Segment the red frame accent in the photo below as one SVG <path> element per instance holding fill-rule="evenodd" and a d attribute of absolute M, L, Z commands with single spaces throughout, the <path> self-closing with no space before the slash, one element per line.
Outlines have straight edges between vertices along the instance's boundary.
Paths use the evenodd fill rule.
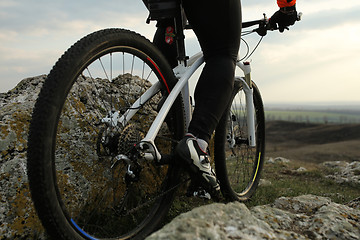
<path fill-rule="evenodd" d="M 153 60 L 148 57 L 147 56 L 147 60 L 151 62 L 158 72 L 162 79 L 164 84 L 165 84 L 166 88 L 169 94 L 170 92 L 170 90 L 166 81 L 163 75 L 158 67 Z"/>

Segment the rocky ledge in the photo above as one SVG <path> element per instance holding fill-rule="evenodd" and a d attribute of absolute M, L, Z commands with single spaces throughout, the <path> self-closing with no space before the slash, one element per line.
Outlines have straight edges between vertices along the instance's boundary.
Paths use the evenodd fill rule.
<path fill-rule="evenodd" d="M 179 216 L 159 231 L 152 235 L 147 239 L 359 239 L 360 233 L 360 214 L 359 205 L 360 199 L 355 200 L 346 206 L 337 204 L 326 198 L 309 195 L 290 198 L 279 198 L 273 204 L 255 207 L 248 209 L 244 204 L 236 202 L 225 204 L 218 203 L 201 207 Z M 0 93 L 0 229 L 0 240 L 9 239 L 46 239 L 46 236 L 33 208 L 28 187 L 26 169 L 26 158 L 28 126 L 33 106 L 46 75 L 24 79 L 15 89 L 5 93 Z M 336 182 L 359 182 L 359 163 L 334 162 L 325 164 L 326 167 L 334 168 L 334 175 L 328 177 Z"/>
<path fill-rule="evenodd" d="M 261 206 L 257 206 L 249 209 L 242 203 L 236 202 L 225 204 L 216 203 L 198 208 L 177 217 L 170 223 L 157 232 L 148 237 L 147 240 L 163 239 L 172 240 L 205 239 L 218 240 L 231 239 L 320 239 L 360 239 L 360 210 L 346 206 L 337 204 L 324 197 L 320 197 L 312 195 L 305 195 L 292 198 L 283 197 L 278 199 L 272 204 Z"/>

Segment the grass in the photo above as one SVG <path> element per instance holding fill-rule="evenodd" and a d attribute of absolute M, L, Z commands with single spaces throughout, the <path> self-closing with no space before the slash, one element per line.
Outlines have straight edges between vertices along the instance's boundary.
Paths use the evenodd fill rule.
<path fill-rule="evenodd" d="M 260 185 L 250 201 L 246 203 L 247 207 L 272 203 L 276 199 L 283 196 L 287 197 L 291 197 L 308 194 L 312 194 L 314 195 L 328 197 L 336 203 L 345 204 L 354 199 L 360 196 L 360 190 L 359 185 L 344 183 L 340 184 L 325 177 L 333 172 L 319 165 L 295 162 L 291 162 L 287 164 L 273 164 L 265 163 L 262 174 L 262 179 L 265 179 L 272 184 Z M 295 171 L 301 166 L 309 170 L 302 172 Z"/>
<path fill-rule="evenodd" d="M 273 203 L 277 198 L 284 197 L 293 197 L 302 195 L 311 194 L 319 196 L 328 197 L 334 202 L 341 204 L 345 204 L 360 196 L 360 190 L 359 185 L 357 185 L 346 183 L 339 184 L 325 176 L 332 174 L 337 170 L 330 170 L 318 164 L 292 161 L 288 163 L 265 163 L 260 177 L 268 183 L 266 184 L 260 184 L 252 198 L 244 203 L 250 208 L 254 206 Z M 165 224 L 169 222 L 175 217 L 180 214 L 191 210 L 196 207 L 213 203 L 213 200 L 207 200 L 194 197 L 189 197 L 185 196 L 185 186 L 176 196 L 167 218 Z M 308 170 L 301 172 L 295 171 L 300 167 L 304 167 Z"/>
<path fill-rule="evenodd" d="M 360 116 L 358 112 L 348 112 L 314 111 L 290 110 L 266 110 L 265 115 L 267 120 L 282 120 L 294 122 L 320 123 L 360 123 Z"/>

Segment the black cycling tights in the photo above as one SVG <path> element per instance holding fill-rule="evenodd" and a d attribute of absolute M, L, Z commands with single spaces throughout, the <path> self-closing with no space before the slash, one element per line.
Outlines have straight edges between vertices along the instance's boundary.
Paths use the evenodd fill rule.
<path fill-rule="evenodd" d="M 192 119 L 188 131 L 197 137 L 203 139 L 208 142 L 230 100 L 234 79 L 235 63 L 239 49 L 241 30 L 241 9 L 240 0 L 224 0 L 218 1 L 210 0 L 183 0 L 183 6 L 187 17 L 197 37 L 204 55 L 205 61 L 205 65 L 197 84 L 194 95 L 195 101 L 195 107 Z M 154 38 L 154 42 L 167 58 L 172 67 L 177 66 L 176 55 L 177 57 L 175 43 L 170 45 L 165 42 L 165 29 L 170 25 L 174 25 L 172 21 L 165 20 L 157 23 L 158 28 Z"/>

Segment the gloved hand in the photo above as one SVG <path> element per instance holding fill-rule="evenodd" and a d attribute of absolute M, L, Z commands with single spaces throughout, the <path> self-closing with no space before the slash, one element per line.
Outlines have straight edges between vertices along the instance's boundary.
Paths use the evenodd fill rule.
<path fill-rule="evenodd" d="M 285 11 L 281 9 L 274 13 L 272 17 L 270 18 L 269 22 L 271 29 L 273 29 L 274 30 L 279 29 L 280 33 L 284 31 L 284 29 L 288 29 L 288 26 L 290 26 L 294 24 L 297 19 L 297 10 L 296 12 L 295 6 L 292 6 L 293 10 L 287 11 Z"/>

